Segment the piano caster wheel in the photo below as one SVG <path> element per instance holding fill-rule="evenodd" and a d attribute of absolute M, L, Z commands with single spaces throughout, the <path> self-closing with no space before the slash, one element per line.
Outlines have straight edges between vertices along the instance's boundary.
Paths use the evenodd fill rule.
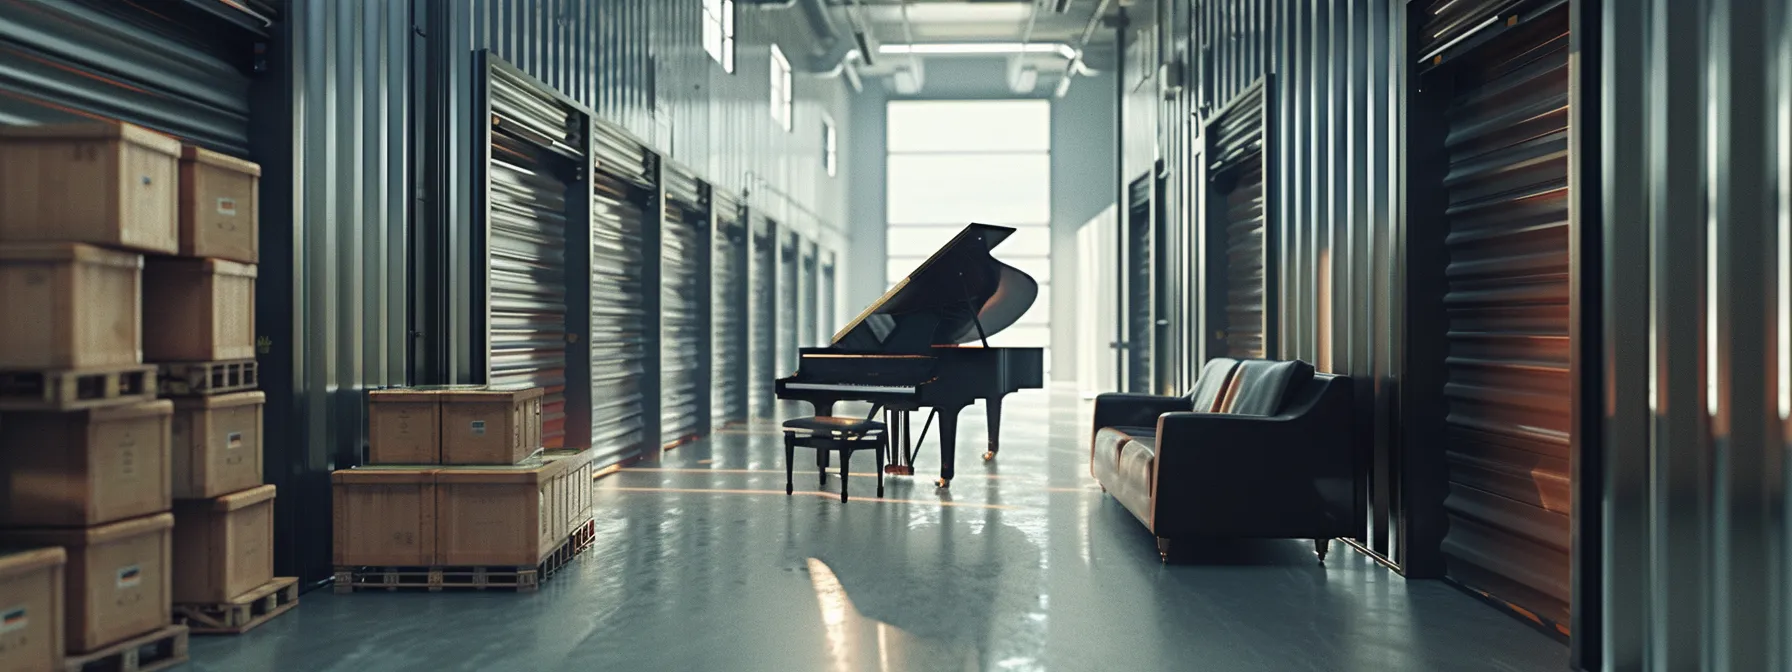
<path fill-rule="evenodd" d="M 940 478 L 935 481 L 936 488 L 944 489 L 949 487 L 949 480 L 942 478 Z"/>
<path fill-rule="evenodd" d="M 996 456 L 998 454 L 992 451 L 988 451 L 983 454 L 982 459 L 987 462 L 993 460 Z"/>

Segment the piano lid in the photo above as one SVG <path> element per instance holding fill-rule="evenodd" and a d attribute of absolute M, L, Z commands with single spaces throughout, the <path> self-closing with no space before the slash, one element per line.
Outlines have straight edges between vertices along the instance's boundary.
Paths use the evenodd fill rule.
<path fill-rule="evenodd" d="M 1011 325 L 1030 308 L 1038 293 L 1037 282 L 1023 272 L 995 259 L 989 251 L 1014 232 L 1015 228 L 974 223 L 967 226 L 833 336 L 834 347 L 857 352 L 897 352 L 928 353 L 933 346 L 977 343 Z"/>

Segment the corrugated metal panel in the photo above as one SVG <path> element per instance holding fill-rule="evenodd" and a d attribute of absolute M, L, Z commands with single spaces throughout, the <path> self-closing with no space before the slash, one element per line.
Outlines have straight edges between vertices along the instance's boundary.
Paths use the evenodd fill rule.
<path fill-rule="evenodd" d="M 612 127 L 600 125 L 593 137 L 595 168 L 592 212 L 590 369 L 592 381 L 591 442 L 605 465 L 637 455 L 645 446 L 644 389 L 647 331 L 650 319 L 646 312 L 643 229 L 658 220 L 643 211 L 648 160 L 644 149 Z"/>
<path fill-rule="evenodd" d="M 786 376 L 795 371 L 798 362 L 799 326 L 802 322 L 800 298 L 801 283 L 799 249 L 802 239 L 793 232 L 779 235 L 780 243 L 778 253 L 777 308 L 776 376 Z"/>
<path fill-rule="evenodd" d="M 1268 140 L 1266 136 L 1266 84 L 1252 87 L 1230 102 L 1207 127 L 1206 169 L 1210 206 L 1207 215 L 1210 246 L 1208 292 L 1209 318 L 1214 340 L 1209 349 L 1210 357 L 1267 358 L 1276 339 L 1274 332 L 1275 293 L 1271 289 L 1271 234 L 1266 187 Z"/>
<path fill-rule="evenodd" d="M 1446 505 L 1451 527 L 1444 544 L 1450 576 L 1561 624 L 1567 622 L 1569 601 L 1569 480 L 1570 394 L 1568 174 L 1568 12 L 1563 8 L 1459 56 L 1437 79 L 1449 78 L 1454 89 L 1447 120 L 1448 172 L 1436 186 L 1447 191 L 1445 303 L 1446 331 L 1425 337 L 1447 339 L 1444 393 L 1447 403 L 1445 442 L 1451 485 Z"/>
<path fill-rule="evenodd" d="M 799 309 L 797 313 L 798 341 L 802 347 L 814 347 L 820 345 L 817 340 L 819 317 L 819 308 L 818 301 L 820 297 L 818 260 L 815 246 L 811 243 L 805 243 L 802 247 L 800 292 Z"/>
<path fill-rule="evenodd" d="M 837 281 L 836 268 L 836 253 L 832 251 L 823 251 L 821 255 L 821 265 L 818 291 L 819 311 L 817 316 L 818 332 L 816 338 L 812 339 L 812 344 L 818 347 L 827 345 L 831 341 L 833 332 L 843 325 L 836 322 Z"/>
<path fill-rule="evenodd" d="M 777 226 L 765 217 L 753 214 L 750 219 L 752 255 L 749 271 L 751 288 L 751 339 L 748 350 L 750 355 L 750 404 L 753 418 L 771 418 L 775 411 L 775 380 L 780 376 L 778 362 L 778 292 L 779 278 Z"/>
<path fill-rule="evenodd" d="M 534 85 L 494 65 L 489 90 L 492 120 L 487 209 L 489 383 L 504 385 L 524 384 L 543 388 L 542 445 L 550 449 L 564 448 L 567 380 L 566 253 L 569 179 L 581 158 L 571 146 L 584 143 L 570 131 L 570 110 Z"/>
<path fill-rule="evenodd" d="M 0 126 L 76 122 L 95 118 L 122 119 L 236 156 L 249 155 L 250 73 L 253 44 L 259 37 L 184 7 L 161 8 L 161 12 L 130 3 L 98 5 L 70 0 L 8 2 L 0 20 Z"/>
<path fill-rule="evenodd" d="M 712 306 L 713 354 L 712 416 L 715 426 L 746 421 L 748 417 L 750 305 L 752 290 L 748 277 L 750 247 L 748 231 L 741 217 L 738 203 L 731 194 L 717 191 L 712 193 L 712 203 L 717 215 L 717 228 L 713 242 Z"/>
<path fill-rule="evenodd" d="M 1137 178 L 1128 185 L 1127 257 L 1123 266 L 1127 277 L 1126 290 L 1127 301 L 1123 312 L 1127 317 L 1125 389 L 1137 393 L 1150 393 L 1152 362 L 1152 281 L 1153 175 L 1147 174 Z"/>
<path fill-rule="evenodd" d="M 706 344 L 704 338 L 701 293 L 707 289 L 703 283 L 702 246 L 706 244 L 707 225 L 697 181 L 679 168 L 667 166 L 660 171 L 665 190 L 664 217 L 661 222 L 660 315 L 661 436 L 661 444 L 674 444 L 698 434 L 700 396 L 707 393 L 702 389 L 701 350 Z"/>

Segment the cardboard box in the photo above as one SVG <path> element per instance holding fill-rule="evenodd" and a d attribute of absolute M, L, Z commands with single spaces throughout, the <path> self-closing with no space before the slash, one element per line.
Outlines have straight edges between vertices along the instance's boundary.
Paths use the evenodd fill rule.
<path fill-rule="evenodd" d="M 0 672 L 38 672 L 44 670 L 61 670 L 65 646 L 66 608 L 64 595 L 66 554 L 60 546 L 7 552 L 0 550 Z"/>
<path fill-rule="evenodd" d="M 119 121 L 60 125 L 0 127 L 0 241 L 83 242 L 147 252 L 172 254 L 177 250 L 179 140 Z"/>
<path fill-rule="evenodd" d="M 589 466 L 596 453 L 590 449 L 582 451 L 554 451 L 515 466 L 444 466 L 435 473 L 437 505 L 437 566 L 535 566 L 568 538 L 570 513 L 561 493 L 569 493 L 574 475 L 584 472 L 588 488 L 590 473 L 580 468 Z"/>
<path fill-rule="evenodd" d="M 225 604 L 273 580 L 273 528 L 276 488 L 272 485 L 264 485 L 206 500 L 183 500 L 175 503 L 173 602 L 185 604 Z"/>
<path fill-rule="evenodd" d="M 22 528 L 0 529 L 0 543 L 64 547 L 68 555 L 65 579 L 66 603 L 66 652 L 76 654 L 92 651 L 171 624 L 170 576 L 171 540 L 174 517 L 167 512 L 94 527 L 70 529 Z"/>
<path fill-rule="evenodd" d="M 441 462 L 445 465 L 514 465 L 541 450 L 541 401 L 545 390 L 539 387 L 511 386 L 489 386 L 482 389 L 452 389 L 440 391 L 441 405 Z"/>
<path fill-rule="evenodd" d="M 251 264 L 258 263 L 258 188 L 261 170 L 259 165 L 193 146 L 185 146 L 182 151 L 180 165 L 179 251 L 182 256 L 223 259 Z"/>
<path fill-rule="evenodd" d="M 0 368 L 61 370 L 137 364 L 142 363 L 141 255 L 70 243 L 0 243 L 0 318 L 8 327 L 0 330 Z"/>
<path fill-rule="evenodd" d="M 333 472 L 333 564 L 340 567 L 367 566 L 420 567 L 434 565 L 436 558 L 436 489 L 434 468 L 369 466 Z"/>
<path fill-rule="evenodd" d="M 168 510 L 171 496 L 170 456 L 172 401 L 157 401 L 68 412 L 8 412 L 0 423 L 0 477 L 7 484 L 0 488 L 0 526 L 89 526 L 132 518 Z"/>
<path fill-rule="evenodd" d="M 147 261 L 143 273 L 143 293 L 145 309 L 143 320 L 143 356 L 150 362 L 213 361 L 255 358 L 255 266 L 228 261 L 208 259 L 154 258 Z"/>
<path fill-rule="evenodd" d="M 172 497 L 179 499 L 207 499 L 255 487 L 264 481 L 262 443 L 265 394 L 260 390 L 212 396 L 173 399 L 172 436 Z"/>
<path fill-rule="evenodd" d="M 422 389 L 387 389 L 368 391 L 369 437 L 368 463 L 376 465 L 417 465 L 440 464 L 441 458 L 440 421 L 440 399 L 434 392 Z"/>

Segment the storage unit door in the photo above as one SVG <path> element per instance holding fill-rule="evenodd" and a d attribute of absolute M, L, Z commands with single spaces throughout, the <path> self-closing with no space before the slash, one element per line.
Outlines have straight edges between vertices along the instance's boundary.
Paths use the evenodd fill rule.
<path fill-rule="evenodd" d="M 817 347 L 818 329 L 819 271 L 817 255 L 813 245 L 806 245 L 801 263 L 801 309 L 798 315 L 799 327 L 798 342 L 803 347 Z M 794 361 L 790 370 L 795 371 Z"/>
<path fill-rule="evenodd" d="M 795 371 L 798 359 L 800 312 L 800 280 L 799 239 L 794 233 L 782 236 L 779 261 L 778 312 L 776 368 L 773 376 L 785 376 Z"/>
<path fill-rule="evenodd" d="M 1559 7 L 1446 61 L 1439 73 L 1454 84 L 1446 121 L 1449 168 L 1440 185 L 1446 197 L 1446 321 L 1433 336 L 1445 343 L 1444 429 L 1450 485 L 1445 505 L 1450 523 L 1444 543 L 1447 573 L 1460 582 L 1547 619 L 1566 625 L 1570 599 L 1570 395 L 1568 173 L 1569 24 L 1567 7 Z M 1446 9 L 1426 31 L 1445 42 L 1458 34 L 1443 25 L 1482 23 L 1500 2 L 1480 2 Z"/>
<path fill-rule="evenodd" d="M 526 385 L 544 388 L 541 441 L 544 447 L 554 449 L 564 447 L 567 374 L 566 255 L 569 184 L 581 158 L 543 144 L 566 139 L 573 116 L 548 93 L 495 68 L 490 73 L 491 127 L 487 193 L 488 353 L 488 382 L 498 385 Z"/>
<path fill-rule="evenodd" d="M 1263 111 L 1266 106 L 1261 85 L 1248 90 L 1209 124 L 1208 204 L 1207 209 L 1208 322 L 1210 326 L 1209 357 L 1260 358 L 1271 357 L 1275 319 L 1269 256 L 1271 231 L 1266 203 L 1266 134 Z"/>
<path fill-rule="evenodd" d="M 1150 393 L 1150 382 L 1153 331 L 1151 309 L 1152 267 L 1152 245 L 1151 176 L 1145 175 L 1129 184 L 1127 232 L 1128 244 L 1126 269 L 1127 279 L 1127 354 L 1126 383 L 1128 392 Z"/>
<path fill-rule="evenodd" d="M 836 290 L 836 274 L 835 255 L 832 251 L 823 252 L 819 283 L 819 338 L 815 344 L 820 347 L 831 343 L 834 331 L 843 325 L 837 324 L 835 314 Z"/>
<path fill-rule="evenodd" d="M 644 149 L 613 131 L 601 127 L 594 136 L 594 157 L 599 168 L 593 175 L 591 275 L 591 313 L 592 331 L 589 347 L 591 379 L 591 437 L 600 468 L 639 455 L 644 441 L 643 390 L 646 332 L 649 322 L 645 313 L 644 238 L 647 160 Z"/>
<path fill-rule="evenodd" d="M 701 350 L 704 342 L 701 291 L 702 256 L 707 215 L 703 213 L 696 178 L 668 166 L 662 172 L 665 188 L 664 217 L 661 236 L 661 303 L 660 310 L 661 442 L 669 445 L 681 442 L 696 435 L 701 393 Z"/>
<path fill-rule="evenodd" d="M 777 242 L 775 236 L 775 225 L 763 217 L 753 217 L 752 221 L 751 306 L 750 383 L 752 416 L 759 418 L 771 418 L 774 414 L 775 384 L 777 376 L 777 331 L 778 327 L 777 298 Z"/>
<path fill-rule="evenodd" d="M 747 275 L 749 248 L 747 233 L 738 214 L 738 207 L 732 197 L 718 193 L 712 196 L 712 204 L 717 214 L 717 227 L 712 251 L 713 379 L 711 387 L 713 424 L 717 426 L 746 421 L 748 413 L 748 357 L 750 288 Z"/>
<path fill-rule="evenodd" d="M 200 11 L 183 3 L 80 2 L 75 0 L 35 0 L 0 4 L 0 92 L 0 125 L 29 125 L 115 119 L 141 125 L 238 158 L 249 156 L 250 84 L 256 42 L 265 42 L 271 29 L 241 7 L 272 19 L 276 12 L 259 0 L 240 0 L 235 8 L 219 2 L 215 12 Z"/>

